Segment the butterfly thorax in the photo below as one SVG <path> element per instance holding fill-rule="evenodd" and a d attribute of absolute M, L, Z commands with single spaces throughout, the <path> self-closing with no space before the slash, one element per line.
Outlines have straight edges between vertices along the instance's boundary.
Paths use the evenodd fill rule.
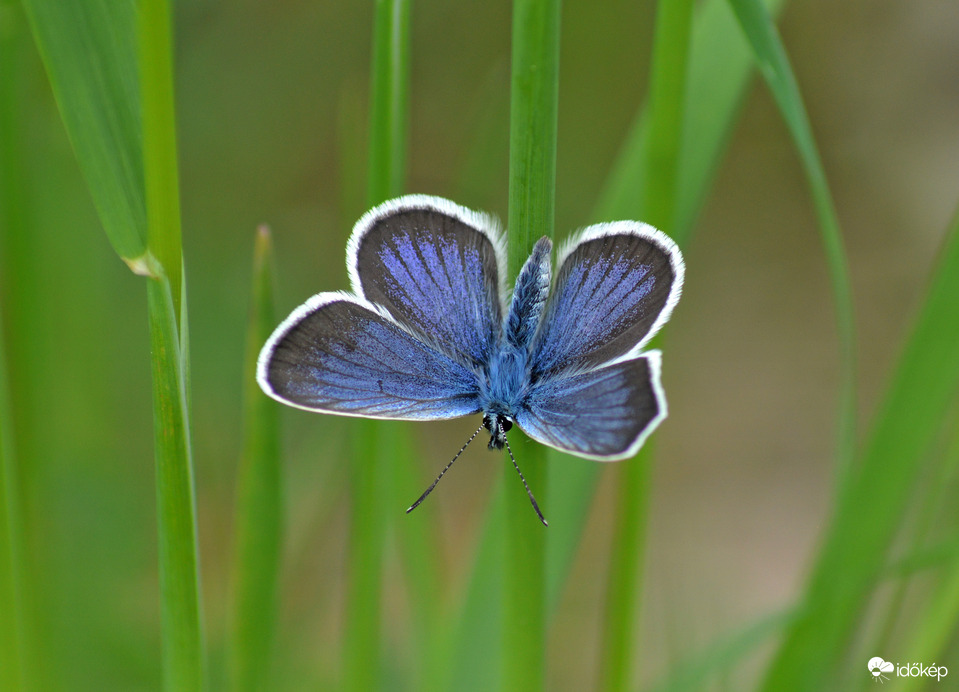
<path fill-rule="evenodd" d="M 527 350 L 513 347 L 504 344 L 491 360 L 489 367 L 480 385 L 480 403 L 484 414 L 514 418 L 527 392 L 529 377 L 529 360 Z M 490 432 L 497 432 L 495 426 Z"/>
<path fill-rule="evenodd" d="M 536 244 L 518 276 L 509 311 L 503 325 L 503 336 L 499 347 L 489 363 L 485 376 L 481 380 L 481 403 L 484 414 L 484 426 L 491 432 L 490 448 L 502 449 L 505 443 L 505 431 L 509 429 L 528 392 L 531 381 L 530 355 L 532 342 L 539 324 L 549 289 L 551 240 L 543 236 Z"/>
<path fill-rule="evenodd" d="M 525 351 L 510 349 L 500 352 L 491 363 L 488 379 L 484 383 L 485 387 L 481 386 L 481 400 L 484 417 L 483 424 L 490 433 L 489 449 L 502 449 L 505 443 L 505 432 L 511 428 L 517 411 L 526 393 L 526 365 L 527 359 Z"/>

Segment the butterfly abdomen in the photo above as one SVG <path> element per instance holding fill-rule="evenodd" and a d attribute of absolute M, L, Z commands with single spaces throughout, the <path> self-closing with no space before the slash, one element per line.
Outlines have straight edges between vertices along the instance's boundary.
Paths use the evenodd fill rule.
<path fill-rule="evenodd" d="M 532 252 L 518 275 L 508 315 L 505 324 L 505 335 L 508 346 L 523 349 L 528 348 L 538 327 L 549 292 L 551 273 L 550 255 L 552 244 L 548 237 L 543 236 L 535 245 Z"/>

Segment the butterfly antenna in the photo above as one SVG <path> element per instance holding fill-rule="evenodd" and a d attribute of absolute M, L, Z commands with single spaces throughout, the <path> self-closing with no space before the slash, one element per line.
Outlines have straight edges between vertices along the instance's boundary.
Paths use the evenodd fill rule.
<path fill-rule="evenodd" d="M 477 429 L 441 472 L 433 482 L 427 489 L 406 511 L 407 514 L 420 505 L 431 492 L 445 474 L 485 426 L 481 425 Z"/>
<path fill-rule="evenodd" d="M 506 444 L 509 455 L 514 467 L 519 475 L 535 511 L 544 526 L 548 526 L 548 522 L 544 517 L 529 487 L 525 478 L 519 468 L 516 462 L 503 429 L 502 424 L 500 424 L 500 431 Z"/>

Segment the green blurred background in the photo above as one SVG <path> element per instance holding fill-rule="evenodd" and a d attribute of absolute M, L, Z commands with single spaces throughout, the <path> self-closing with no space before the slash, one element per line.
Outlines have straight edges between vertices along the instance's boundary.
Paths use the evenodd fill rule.
<path fill-rule="evenodd" d="M 757 83 L 751 90 L 687 252 L 687 284 L 664 345 L 664 378 L 672 415 L 659 431 L 644 601 L 643 680 L 656 679 L 682 654 L 791 601 L 801 587 L 831 502 L 838 360 L 831 295 L 811 204 L 794 149 L 769 94 Z M 31 549 L 40 575 L 38 617 L 47 653 L 45 686 L 70 690 L 154 689 L 160 677 L 151 393 L 144 283 L 118 260 L 100 227 L 22 14 L 4 3 L 0 27 L 14 55 L 0 69 L 14 76 L 26 179 L 19 180 L 33 233 L 15 236 L 0 231 L 0 300 Z M 344 241 L 363 210 L 372 7 L 362 2 L 219 2 L 207 0 L 177 6 L 177 86 L 184 238 L 190 306 L 195 456 L 204 607 L 213 683 L 222 683 L 236 471 L 240 445 L 240 388 L 254 229 L 265 222 L 275 231 L 278 312 L 281 316 L 315 292 L 347 288 Z M 862 424 L 867 423 L 911 322 L 959 187 L 959 4 L 932 0 L 793 0 L 782 13 L 780 26 L 810 114 L 845 232 L 858 314 Z M 417 0 L 414 4 L 409 191 L 445 196 L 506 217 L 510 4 Z M 337 670 L 343 613 L 348 421 L 290 410 L 284 413 L 286 517 L 277 667 L 289 689 L 328 684 Z M 595 220 L 588 216 L 645 90 L 654 3 L 566 0 L 563 10 L 556 221 L 558 235 Z M 549 633 L 549 689 L 589 689 L 595 675 L 615 468 L 605 471 L 570 580 Z M 500 459 L 473 447 L 428 502 L 437 505 L 445 579 L 462 582 Z M 412 427 L 424 488 L 474 429 L 475 420 Z M 385 577 L 387 650 L 398 660 L 405 654 L 409 618 L 394 558 Z"/>

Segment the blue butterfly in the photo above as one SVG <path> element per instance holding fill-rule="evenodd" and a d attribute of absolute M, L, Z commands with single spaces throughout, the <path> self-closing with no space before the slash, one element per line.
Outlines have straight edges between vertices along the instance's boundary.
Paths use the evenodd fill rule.
<path fill-rule="evenodd" d="M 365 214 L 355 225 L 346 251 L 352 291 L 315 294 L 282 322 L 265 344 L 258 359 L 257 380 L 266 394 L 283 403 L 315 412 L 398 420 L 437 420 L 482 413 L 484 422 L 409 511 L 421 502 L 482 428 L 490 432 L 490 449 L 507 448 L 541 522 L 547 524 L 510 450 L 506 434 L 515 423 L 532 439 L 565 452 L 601 462 L 632 457 L 668 413 L 660 379 L 661 353 L 641 349 L 667 321 L 680 296 L 685 268 L 679 248 L 668 236 L 647 225 L 631 221 L 598 224 L 583 229 L 560 248 L 555 279 L 551 279 L 551 240 L 541 237 L 520 272 L 508 307 L 505 288 L 505 240 L 496 219 L 434 196 L 410 195 L 383 203 Z"/>

